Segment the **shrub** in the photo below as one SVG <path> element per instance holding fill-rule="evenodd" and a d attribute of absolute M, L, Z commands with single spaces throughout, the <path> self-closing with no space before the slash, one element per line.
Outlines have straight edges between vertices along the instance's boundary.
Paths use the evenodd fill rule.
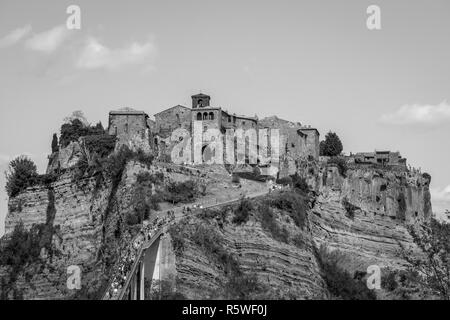
<path fill-rule="evenodd" d="M 323 156 L 330 156 L 332 157 L 340 155 L 343 149 L 343 146 L 341 141 L 337 134 L 330 131 L 325 137 L 325 140 L 320 143 L 320 155 Z"/>
<path fill-rule="evenodd" d="M 83 137 L 91 135 L 102 135 L 106 133 L 101 123 L 99 123 L 95 126 L 89 126 L 85 124 L 79 119 L 76 118 L 67 123 L 64 123 L 61 127 L 60 144 L 62 148 L 67 147 L 71 142 L 78 141 L 80 137 Z"/>
<path fill-rule="evenodd" d="M 316 252 L 316 256 L 322 271 L 323 277 L 331 294 L 344 300 L 376 300 L 376 296 L 372 290 L 368 289 L 365 283 L 352 277 L 349 272 L 341 268 L 339 264 L 342 255 L 338 252 L 330 252 L 323 246 L 318 250 Z"/>
<path fill-rule="evenodd" d="M 333 157 L 328 160 L 328 164 L 334 164 L 336 165 L 341 176 L 342 176 L 345 178 L 347 175 L 348 167 L 346 162 L 344 158 L 340 157 Z"/>
<path fill-rule="evenodd" d="M 53 135 L 51 147 L 52 153 L 54 153 L 58 151 L 58 140 L 57 135 L 55 132 Z"/>
<path fill-rule="evenodd" d="M 261 222 L 262 228 L 270 233 L 275 240 L 285 243 L 288 243 L 288 233 L 286 229 L 280 228 L 276 220 L 275 215 L 269 205 L 265 203 L 259 209 L 261 216 Z"/>
<path fill-rule="evenodd" d="M 305 179 L 306 178 L 300 177 L 296 172 L 296 174 L 291 176 L 294 189 L 306 194 L 309 192 L 309 187 Z"/>
<path fill-rule="evenodd" d="M 400 193 L 397 199 L 399 206 L 396 216 L 397 216 L 397 219 L 401 220 L 405 220 L 407 207 L 406 201 L 404 193 Z"/>
<path fill-rule="evenodd" d="M 270 206 L 274 207 L 280 210 L 286 211 L 293 220 L 295 225 L 303 229 L 306 223 L 307 215 L 307 205 L 306 200 L 303 196 L 298 193 L 289 191 L 290 192 L 283 192 L 277 195 L 273 195 L 269 198 L 269 202 Z"/>
<path fill-rule="evenodd" d="M 350 219 L 354 219 L 355 213 L 356 210 L 361 209 L 351 203 L 350 203 L 347 197 L 344 197 L 341 202 L 343 206 L 346 211 L 346 216 L 350 218 Z"/>
<path fill-rule="evenodd" d="M 400 243 L 402 249 L 401 253 L 402 257 L 407 261 L 409 265 L 404 276 L 403 281 L 418 285 L 422 288 L 427 290 L 432 294 L 438 296 L 443 300 L 450 300 L 450 247 L 449 243 L 450 235 L 450 224 L 433 219 L 431 221 L 420 225 L 415 225 L 408 226 L 408 231 L 412 238 L 417 248 L 421 251 L 420 255 L 405 247 Z"/>
<path fill-rule="evenodd" d="M 34 261 L 39 257 L 40 251 L 39 238 L 37 232 L 31 232 L 33 231 L 37 231 L 37 229 L 26 231 L 22 223 L 19 223 L 14 229 L 5 247 L 1 251 L 0 260 L 2 265 L 7 265 L 11 267 L 14 273 L 17 273 L 22 266 Z"/>
<path fill-rule="evenodd" d="M 198 188 L 197 183 L 193 180 L 188 180 L 183 182 L 172 182 L 167 185 L 163 196 L 165 201 L 172 202 L 173 204 L 180 203 L 188 203 L 193 202 L 196 198 L 198 194 Z"/>
<path fill-rule="evenodd" d="M 258 280 L 257 276 L 254 274 L 244 274 L 240 272 L 240 273 L 232 277 L 231 276 L 225 286 L 225 298 L 227 299 L 250 300 L 256 294 L 263 291 L 265 289 Z"/>
<path fill-rule="evenodd" d="M 292 183 L 292 178 L 290 177 L 282 177 L 284 178 L 277 179 L 276 182 L 277 184 L 284 185 L 292 185 L 293 181 Z"/>
<path fill-rule="evenodd" d="M 20 156 L 10 162 L 8 171 L 6 174 L 6 190 L 9 197 L 13 197 L 22 191 L 31 186 L 35 183 L 38 176 L 37 172 L 37 168 L 32 160 L 25 156 Z"/>
<path fill-rule="evenodd" d="M 381 284 L 382 288 L 386 290 L 391 292 L 397 289 L 398 288 L 398 284 L 396 280 L 396 272 L 386 269 L 388 270 L 384 270 L 381 274 Z"/>
<path fill-rule="evenodd" d="M 178 225 L 171 225 L 168 230 L 169 235 L 170 234 L 172 242 L 172 246 L 175 253 L 179 255 L 184 251 L 185 243 L 185 234 L 183 233 L 183 229 Z"/>
<path fill-rule="evenodd" d="M 96 154 L 96 156 L 100 158 L 104 158 L 111 154 L 114 150 L 116 142 L 116 137 L 108 134 L 96 134 L 94 135 L 89 135 L 84 137 L 84 143 L 86 147 L 91 155 Z"/>
<path fill-rule="evenodd" d="M 242 199 L 239 204 L 238 207 L 234 210 L 234 214 L 233 223 L 240 225 L 247 222 L 249 218 L 250 213 L 253 208 L 251 201 L 247 199 Z"/>

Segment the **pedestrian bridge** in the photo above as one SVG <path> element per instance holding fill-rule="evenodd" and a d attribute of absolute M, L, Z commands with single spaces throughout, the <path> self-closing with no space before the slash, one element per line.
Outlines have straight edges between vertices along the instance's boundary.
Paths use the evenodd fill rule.
<path fill-rule="evenodd" d="M 107 289 L 103 297 L 104 300 L 144 300 L 149 298 L 147 292 L 155 283 L 159 284 L 161 280 L 166 279 L 175 269 L 175 257 L 171 248 L 170 238 L 166 232 L 167 228 L 163 227 L 153 234 L 149 240 L 144 242 L 138 251 L 130 269 L 122 279 L 118 279 L 116 275 L 109 284 Z M 117 285 L 121 280 L 124 285 Z"/>

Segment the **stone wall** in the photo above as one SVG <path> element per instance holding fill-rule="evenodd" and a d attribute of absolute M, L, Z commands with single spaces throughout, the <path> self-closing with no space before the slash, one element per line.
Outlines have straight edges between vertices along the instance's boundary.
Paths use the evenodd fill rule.
<path fill-rule="evenodd" d="M 109 121 L 108 134 L 117 136 L 117 145 L 128 144 L 129 139 L 139 136 L 143 140 L 149 141 L 149 129 L 147 121 L 148 117 L 145 113 L 141 112 L 127 111 L 119 112 L 111 112 L 109 117 Z"/>
<path fill-rule="evenodd" d="M 302 128 L 301 131 L 302 132 L 307 135 L 307 144 L 308 154 L 312 156 L 314 159 L 318 160 L 320 151 L 319 145 L 319 141 L 320 135 L 317 129 L 309 128 Z"/>
<path fill-rule="evenodd" d="M 161 136 L 165 138 L 169 136 L 171 132 L 178 128 L 183 128 L 191 132 L 191 121 L 192 113 L 191 109 L 179 105 L 163 111 L 155 115 L 155 128 L 154 132 Z"/>

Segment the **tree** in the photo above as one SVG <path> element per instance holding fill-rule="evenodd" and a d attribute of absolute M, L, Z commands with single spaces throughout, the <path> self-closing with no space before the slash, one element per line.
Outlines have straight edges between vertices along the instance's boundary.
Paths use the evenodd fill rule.
<path fill-rule="evenodd" d="M 58 140 L 57 135 L 55 132 L 53 135 L 51 147 L 52 149 L 52 153 L 54 153 L 58 151 Z"/>
<path fill-rule="evenodd" d="M 340 155 L 343 149 L 343 146 L 341 141 L 337 134 L 330 131 L 327 135 L 326 134 L 325 140 L 320 143 L 320 155 L 323 156 L 329 156 L 331 157 Z"/>
<path fill-rule="evenodd" d="M 89 123 L 86 118 L 84 114 L 81 110 L 75 110 L 77 111 L 73 111 L 71 115 L 66 117 L 63 119 L 64 123 L 71 123 L 75 120 L 79 120 L 85 127 L 89 126 Z"/>
<path fill-rule="evenodd" d="M 6 177 L 6 190 L 9 197 L 14 197 L 20 192 L 33 184 L 38 176 L 36 164 L 32 160 L 25 156 L 20 156 L 10 162 L 8 172 L 5 173 Z"/>
<path fill-rule="evenodd" d="M 68 146 L 72 141 L 76 141 L 78 140 L 80 136 L 84 136 L 87 132 L 87 128 L 79 119 L 75 119 L 68 123 L 64 123 L 61 127 L 60 143 L 62 148 L 64 148 Z"/>
<path fill-rule="evenodd" d="M 431 222 L 424 224 L 419 227 L 410 226 L 408 230 L 418 248 L 421 252 L 421 255 L 414 254 L 411 249 L 407 249 L 401 245 L 403 258 L 410 264 L 408 269 L 409 273 L 413 275 L 410 279 L 420 285 L 431 291 L 431 293 L 437 295 L 444 300 L 450 300 L 450 224 L 440 222 L 432 218 Z"/>

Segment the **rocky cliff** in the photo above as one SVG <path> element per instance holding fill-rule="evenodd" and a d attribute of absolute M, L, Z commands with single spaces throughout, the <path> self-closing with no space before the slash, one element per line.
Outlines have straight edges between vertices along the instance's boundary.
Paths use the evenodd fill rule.
<path fill-rule="evenodd" d="M 276 199 L 276 195 L 254 199 L 244 219 L 236 218 L 236 206 L 221 206 L 197 216 L 188 216 L 170 230 L 172 246 L 175 254 L 176 278 L 172 280 L 177 292 L 185 297 L 198 299 L 221 298 L 318 299 L 330 297 L 316 253 L 321 245 L 332 251 L 337 250 L 343 254 L 342 267 L 352 274 L 366 271 L 368 266 L 374 264 L 384 268 L 402 268 L 404 264 L 398 253 L 400 243 L 411 244 L 411 239 L 406 229 L 407 225 L 429 220 L 431 216 L 429 179 L 416 172 L 354 167 L 344 171 L 338 165 L 315 161 L 299 164 L 298 173 L 305 178 L 313 191 L 306 207 L 296 207 L 288 204 L 295 200 L 282 198 Z M 73 171 L 67 171 L 51 184 L 29 188 L 9 201 L 9 211 L 6 221 L 6 239 L 20 222 L 26 230 L 47 230 L 50 240 L 41 242 L 39 259 L 22 267 L 10 285 L 26 299 L 83 298 L 99 298 L 107 283 L 110 270 L 137 230 L 125 226 L 126 214 L 130 211 L 136 174 L 143 171 L 153 173 L 162 170 L 156 166 L 145 166 L 132 160 L 125 168 L 116 181 L 86 177 L 76 180 Z M 201 176 L 208 182 L 209 198 L 219 198 L 227 194 L 239 197 L 238 192 L 225 180 L 227 176 L 213 172 Z M 72 265 L 81 266 L 83 290 L 76 292 L 67 289 L 67 268 Z M 171 172 L 165 168 L 164 179 L 190 179 L 193 170 Z M 0 269 L 0 277 L 11 281 L 11 269 L 3 265 Z M 242 181 L 243 185 L 258 190 L 264 184 Z M 271 198 L 274 204 L 267 203 Z"/>

